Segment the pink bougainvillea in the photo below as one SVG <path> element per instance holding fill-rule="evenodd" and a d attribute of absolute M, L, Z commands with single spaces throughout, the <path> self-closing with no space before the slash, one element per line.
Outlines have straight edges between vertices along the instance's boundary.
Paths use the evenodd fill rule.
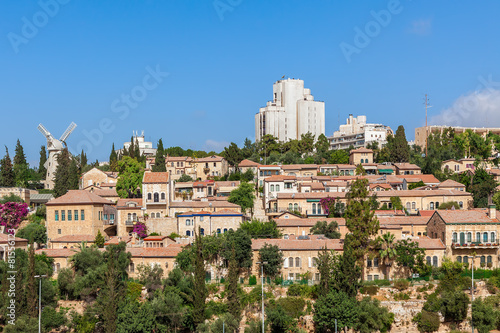
<path fill-rule="evenodd" d="M 143 238 L 147 237 L 147 229 L 146 225 L 142 222 L 138 222 L 134 225 L 133 232 L 136 233 L 139 238 Z"/>
<path fill-rule="evenodd" d="M 8 202 L 4 204 L 0 204 L 0 226 L 4 226 L 4 233 L 9 229 L 16 229 L 22 221 L 27 215 L 29 211 L 27 203 L 12 202 Z"/>
<path fill-rule="evenodd" d="M 330 197 L 325 197 L 327 198 L 322 198 L 319 202 L 325 213 L 328 215 L 330 214 L 330 211 L 334 211 L 336 200 L 336 198 Z"/>

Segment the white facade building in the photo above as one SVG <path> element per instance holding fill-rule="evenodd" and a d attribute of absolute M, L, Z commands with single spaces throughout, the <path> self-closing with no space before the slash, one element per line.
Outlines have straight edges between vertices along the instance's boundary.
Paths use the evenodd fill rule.
<path fill-rule="evenodd" d="M 378 142 L 380 148 L 387 143 L 387 138 L 388 134 L 393 134 L 392 129 L 388 126 L 380 124 L 370 124 L 366 122 L 366 116 L 363 115 L 354 117 L 351 113 L 346 121 L 346 124 L 339 126 L 339 130 L 334 132 L 333 136 L 328 138 L 331 149 L 346 149 L 353 145 L 355 148 L 364 147 L 373 142 Z"/>
<path fill-rule="evenodd" d="M 273 85 L 273 100 L 268 102 L 266 107 L 260 108 L 259 112 L 255 115 L 255 121 L 256 141 L 259 141 L 265 134 L 271 134 L 280 141 L 284 142 L 295 139 L 300 139 L 301 135 L 310 132 L 317 138 L 321 134 L 325 134 L 325 102 L 315 101 L 309 89 L 305 89 L 303 80 L 287 78 L 289 79 L 276 81 Z"/>
<path fill-rule="evenodd" d="M 154 143 L 145 141 L 144 131 L 142 131 L 141 135 L 138 135 L 137 131 L 133 131 L 133 136 L 134 144 L 138 143 L 139 144 L 139 148 L 141 155 L 148 156 L 152 156 L 156 155 L 156 148 L 153 148 L 153 144 Z M 128 150 L 131 144 L 131 142 L 125 142 L 124 144 L 124 148 Z M 117 150 L 118 155 L 123 153 L 123 149 Z"/>

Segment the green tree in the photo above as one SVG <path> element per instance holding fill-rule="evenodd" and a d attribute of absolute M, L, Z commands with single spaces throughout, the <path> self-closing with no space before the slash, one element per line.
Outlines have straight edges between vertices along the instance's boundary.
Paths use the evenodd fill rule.
<path fill-rule="evenodd" d="M 45 164 L 47 160 L 47 154 L 45 146 L 42 145 L 40 151 L 40 156 L 39 163 L 38 172 L 42 180 L 45 180 L 46 176 L 46 171 Z"/>
<path fill-rule="evenodd" d="M 277 245 L 272 245 L 265 243 L 259 250 L 259 262 L 268 262 L 263 267 L 264 275 L 270 277 L 276 277 L 280 273 L 283 263 L 283 254 Z"/>
<path fill-rule="evenodd" d="M 36 295 L 36 289 L 35 274 L 36 276 L 35 265 L 36 265 L 34 248 L 33 244 L 30 244 L 28 250 L 28 264 L 29 264 L 27 273 L 27 284 L 26 288 L 27 290 L 27 294 L 32 296 L 27 298 L 27 303 L 28 307 L 27 310 L 27 314 L 31 316 L 31 317 L 35 317 L 37 312 L 37 297 L 33 297 L 33 295 Z"/>
<path fill-rule="evenodd" d="M 472 178 L 471 183 L 468 189 L 473 195 L 473 201 L 474 207 L 479 208 L 483 208 L 488 206 L 488 199 L 495 191 L 496 187 L 498 184 L 494 179 L 492 175 L 488 174 L 488 172 L 482 168 L 477 168 Z"/>
<path fill-rule="evenodd" d="M 330 154 L 330 156 L 328 162 L 330 164 L 348 164 L 349 162 L 349 154 L 346 150 L 340 149 L 336 150 L 333 150 Z"/>
<path fill-rule="evenodd" d="M 332 220 L 329 224 L 327 221 L 319 221 L 309 230 L 313 234 L 321 234 L 330 239 L 340 239 L 341 235 L 339 231 L 339 227 L 337 222 Z"/>
<path fill-rule="evenodd" d="M 112 148 L 110 153 L 109 160 L 110 169 L 112 172 L 116 172 L 118 167 L 118 163 L 117 165 L 118 160 L 118 156 L 115 149 L 114 143 L 113 141 Z"/>
<path fill-rule="evenodd" d="M 371 299 L 370 297 L 366 297 L 358 303 L 358 311 L 359 313 L 358 320 L 354 326 L 354 328 L 357 332 L 362 333 L 380 332 L 383 333 L 389 331 L 394 321 L 394 314 L 389 312 L 387 308 L 380 305 L 380 301 L 376 299 Z"/>
<path fill-rule="evenodd" d="M 15 186 L 15 176 L 14 171 L 7 147 L 5 147 L 6 151 L 6 153 L 2 160 L 0 162 L 0 173 L 1 185 L 7 187 L 11 187 Z"/>
<path fill-rule="evenodd" d="M 394 234 L 390 233 L 385 233 L 377 238 L 378 255 L 384 264 L 386 268 L 386 279 L 390 279 L 390 271 L 391 263 L 397 256 L 396 243 Z"/>
<path fill-rule="evenodd" d="M 257 219 L 253 219 L 250 221 L 245 221 L 240 224 L 240 228 L 246 232 L 252 239 L 267 238 L 281 238 L 281 233 L 277 226 L 276 222 L 273 219 L 268 222 L 264 222 Z"/>
<path fill-rule="evenodd" d="M 296 331 L 296 324 L 297 326 L 296 320 L 286 313 L 285 309 L 281 305 L 277 305 L 266 309 L 267 320 L 270 324 L 270 329 L 271 333 L 281 333 L 292 332 Z"/>
<path fill-rule="evenodd" d="M 350 232 L 351 238 L 350 236 L 351 247 L 354 251 L 361 268 L 364 268 L 364 257 L 371 242 L 371 238 L 376 235 L 379 229 L 379 222 L 371 208 L 371 203 L 368 197 L 368 180 L 359 178 L 352 183 L 350 190 L 347 195 L 347 207 L 345 217 L 346 221 L 346 225 Z"/>
<path fill-rule="evenodd" d="M 94 243 L 98 248 L 103 248 L 105 243 L 105 241 L 104 237 L 101 233 L 99 229 L 98 232 L 95 238 Z"/>
<path fill-rule="evenodd" d="M 353 328 L 357 323 L 359 315 L 359 308 L 356 299 L 347 295 L 346 293 L 334 291 L 330 291 L 328 294 L 320 296 L 314 305 L 314 314 L 313 318 L 317 332 L 331 332 L 331 330 L 335 325 L 335 320 L 337 320 L 337 325 L 339 329 L 344 329 L 345 333 L 349 329 Z"/>
<path fill-rule="evenodd" d="M 140 189 L 142 185 L 142 180 L 144 171 L 142 165 L 136 159 L 126 156 L 122 160 L 118 161 L 118 166 L 119 176 L 116 187 L 118 194 L 121 198 L 129 198 L 138 197 L 140 193 Z"/>
<path fill-rule="evenodd" d="M 497 325 L 497 317 L 498 315 L 493 306 L 480 298 L 476 298 L 472 303 L 472 322 L 476 330 L 480 333 L 487 333 L 495 329 Z"/>
<path fill-rule="evenodd" d="M 399 196 L 393 196 L 389 198 L 392 205 L 392 209 L 399 210 L 403 210 L 404 208 L 401 200 Z"/>
<path fill-rule="evenodd" d="M 229 196 L 228 201 L 229 202 L 236 204 L 240 206 L 243 213 L 246 213 L 246 209 L 253 209 L 255 196 L 254 193 L 254 188 L 252 184 L 246 182 L 242 182 L 238 187 L 238 188 L 231 191 Z"/>
<path fill-rule="evenodd" d="M 446 321 L 452 321 L 458 323 L 466 319 L 469 300 L 468 296 L 462 291 L 450 291 L 442 294 L 442 305 L 440 310 Z"/>
<path fill-rule="evenodd" d="M 409 184 L 408 187 L 409 190 L 412 190 L 416 188 L 425 186 L 425 183 L 421 180 L 415 183 Z"/>
<path fill-rule="evenodd" d="M 39 246 L 42 244 L 46 244 L 47 240 L 47 231 L 45 226 L 39 223 L 30 223 L 25 227 L 17 231 L 16 236 L 22 238 L 27 239 L 30 244 L 36 242 Z"/>
<path fill-rule="evenodd" d="M 301 135 L 301 138 L 299 142 L 300 152 L 302 154 L 309 154 L 313 152 L 314 146 L 314 142 L 315 138 L 313 134 L 311 132 L 307 132 L 307 133 Z"/>
<path fill-rule="evenodd" d="M 81 169 L 85 168 L 88 164 L 88 161 L 86 153 L 82 150 L 80 154 L 80 167 Z M 98 167 L 98 162 L 97 165 Z"/>
<path fill-rule="evenodd" d="M 404 126 L 400 125 L 397 130 L 393 140 L 392 139 L 390 143 L 389 140 L 387 145 L 389 149 L 391 161 L 395 163 L 400 163 L 409 162 L 410 148 L 406 139 L 405 131 Z"/>
<path fill-rule="evenodd" d="M 54 183 L 54 195 L 57 197 L 64 195 L 69 190 L 78 188 L 78 177 L 79 179 L 78 171 L 74 169 L 76 165 L 73 160 L 67 148 L 65 148 L 57 157 L 58 164 L 55 172 Z M 76 184 L 74 183 L 76 178 Z"/>
<path fill-rule="evenodd" d="M 161 288 L 162 284 L 163 270 L 159 264 L 152 265 L 139 264 L 137 268 L 139 273 L 139 282 L 146 287 L 148 292 L 153 292 Z"/>
<path fill-rule="evenodd" d="M 240 274 L 240 269 L 236 260 L 236 255 L 234 243 L 231 250 L 231 257 L 229 261 L 228 273 L 226 279 L 227 279 L 226 298 L 227 296 L 228 312 L 235 318 L 240 318 L 241 311 L 240 300 L 238 294 L 238 278 Z"/>
<path fill-rule="evenodd" d="M 31 317 L 27 315 L 22 315 L 18 317 L 17 317 L 15 321 L 15 325 L 6 325 L 3 332 L 10 333 L 19 333 L 34 332 L 38 332 L 38 319 L 35 317 Z"/>
<path fill-rule="evenodd" d="M 137 302 L 125 302 L 120 307 L 117 317 L 117 321 L 116 332 L 121 333 L 127 333 L 131 332 L 138 333 L 160 332 L 165 331 L 162 327 L 158 325 L 156 316 L 152 304 L 149 302 L 145 302 L 141 304 Z"/>
<path fill-rule="evenodd" d="M 240 162 L 244 159 L 241 149 L 233 142 L 231 142 L 229 146 L 224 148 L 224 151 L 222 152 L 222 156 L 227 160 L 229 165 L 233 167 L 237 167 Z"/>
<path fill-rule="evenodd" d="M 152 168 L 153 173 L 154 172 L 166 172 L 166 168 L 164 150 L 162 139 L 160 138 L 157 145 L 157 149 L 155 159 L 155 163 Z"/>
<path fill-rule="evenodd" d="M 203 255 L 203 242 L 200 233 L 199 229 L 195 236 L 195 243 L 194 248 L 195 252 L 194 265 L 194 289 L 193 312 L 193 321 L 195 326 L 200 324 L 204 322 L 205 318 L 205 309 L 206 305 L 205 303 L 207 295 L 207 289 L 205 283 L 205 274 L 206 276 L 205 265 Z"/>
<path fill-rule="evenodd" d="M 235 247 L 236 260 L 238 263 L 239 268 L 244 268 L 249 269 L 252 264 L 252 244 L 251 237 L 243 229 L 239 228 L 236 231 L 230 230 L 226 233 L 225 233 L 223 238 L 217 237 L 221 239 L 220 247 L 223 251 L 222 256 L 225 260 L 229 261 L 232 255 L 232 247 Z"/>
<path fill-rule="evenodd" d="M 418 271 L 422 271 L 426 266 L 424 260 L 425 250 L 419 247 L 418 243 L 414 241 L 403 240 L 399 240 L 396 244 L 395 248 L 396 252 L 395 262 L 397 263 L 399 267 L 402 267 L 409 271 L 407 276 L 412 276 L 412 274 Z"/>
<path fill-rule="evenodd" d="M 192 177 L 186 174 L 182 174 L 178 180 L 176 181 L 179 182 L 191 182 L 193 181 Z"/>
<path fill-rule="evenodd" d="M 18 138 L 15 149 L 14 163 L 13 168 L 14 168 L 15 180 L 17 186 L 22 187 L 27 187 L 30 179 L 29 166 L 26 160 L 23 148 Z"/>
<path fill-rule="evenodd" d="M 434 332 L 438 331 L 440 324 L 440 319 L 438 314 L 433 312 L 430 312 L 423 310 L 421 312 L 416 315 L 413 319 L 413 321 L 417 323 L 417 327 L 420 332 Z"/>
<path fill-rule="evenodd" d="M 320 134 L 317 139 L 316 143 L 314 145 L 317 153 L 321 155 L 321 156 L 325 156 L 329 150 L 330 146 L 329 142 L 327 138 L 324 134 Z"/>

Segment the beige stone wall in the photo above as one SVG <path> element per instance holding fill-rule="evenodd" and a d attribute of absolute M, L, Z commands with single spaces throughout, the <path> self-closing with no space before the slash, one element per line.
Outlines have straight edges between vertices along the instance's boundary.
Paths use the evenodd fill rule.
<path fill-rule="evenodd" d="M 146 265 L 153 265 L 157 264 L 162 268 L 163 272 L 163 276 L 164 278 L 168 277 L 169 272 L 175 267 L 175 257 L 171 257 L 165 258 L 164 257 L 158 258 L 152 257 L 154 258 L 148 257 L 131 257 L 131 264 L 128 268 L 127 271 L 130 278 L 138 278 L 139 274 L 139 265 L 143 264 Z"/>
<path fill-rule="evenodd" d="M 243 220 L 242 216 L 192 216 L 190 217 L 177 217 L 178 234 L 182 236 L 190 236 L 192 237 L 194 232 L 198 232 L 198 227 L 202 228 L 205 235 L 210 235 L 214 233 L 222 233 L 231 229 L 235 231 L 238 229 Z M 189 230 L 189 235 L 187 233 Z M 186 221 L 189 220 L 189 223 Z"/>
<path fill-rule="evenodd" d="M 148 218 L 146 222 L 148 233 L 156 232 L 162 235 L 167 236 L 173 233 L 178 233 L 177 228 L 177 220 L 175 217 L 159 218 L 160 219 L 152 218 Z"/>
<path fill-rule="evenodd" d="M 116 183 L 117 179 L 113 178 L 112 178 L 107 175 L 102 171 L 96 168 L 94 168 L 83 174 L 80 183 L 80 189 L 86 188 L 87 186 L 94 185 L 99 185 L 103 183 Z"/>
<path fill-rule="evenodd" d="M 373 153 L 370 153 L 364 152 L 362 153 L 351 153 L 350 157 L 349 158 L 349 164 L 353 165 L 357 165 L 363 163 L 373 163 Z M 360 161 L 363 160 L 363 162 Z M 368 160 L 368 162 L 365 161 Z"/>
<path fill-rule="evenodd" d="M 71 266 L 70 257 L 64 258 L 57 257 L 52 259 L 54 259 L 53 267 L 54 271 L 53 278 L 56 280 L 60 270 L 64 268 L 71 268 Z"/>
<path fill-rule="evenodd" d="M 0 198 L 14 194 L 15 195 L 21 197 L 29 206 L 30 204 L 30 191 L 29 189 L 14 187 L 2 187 L 4 188 L 0 188 Z M 34 191 L 35 194 L 38 191 Z"/>
<path fill-rule="evenodd" d="M 57 238 L 62 236 L 84 234 L 92 235 L 96 236 L 99 229 L 104 236 L 104 221 L 102 220 L 103 212 L 103 205 L 47 205 L 47 234 L 49 239 Z M 74 213 L 76 209 L 78 212 L 78 220 L 74 220 Z M 68 218 L 68 210 L 71 210 L 72 217 L 70 221 Z M 58 211 L 59 217 L 58 221 L 55 220 L 55 211 Z M 65 221 L 62 220 L 62 211 L 65 211 Z M 84 210 L 84 220 L 81 219 L 81 211 Z"/>
<path fill-rule="evenodd" d="M 208 179 L 209 176 L 221 176 L 225 175 L 228 171 L 228 162 L 224 159 L 221 161 L 217 159 L 213 159 L 216 161 L 202 162 L 194 162 L 195 166 L 196 174 L 196 178 L 203 180 L 201 181 Z"/>
<path fill-rule="evenodd" d="M 133 228 L 133 222 L 127 223 L 129 219 L 129 213 L 132 221 L 134 218 L 134 213 L 137 218 L 142 217 L 143 213 L 141 208 L 135 207 L 126 207 L 128 208 L 117 209 L 117 214 L 116 218 L 115 223 L 117 223 L 117 236 L 121 237 L 125 237 L 129 235 Z"/>

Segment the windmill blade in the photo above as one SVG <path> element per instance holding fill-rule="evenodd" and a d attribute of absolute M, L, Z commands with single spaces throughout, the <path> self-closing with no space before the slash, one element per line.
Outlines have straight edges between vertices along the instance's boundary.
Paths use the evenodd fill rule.
<path fill-rule="evenodd" d="M 51 133 L 40 123 L 37 128 L 38 128 L 38 129 L 46 138 L 50 138 L 51 137 Z"/>
<path fill-rule="evenodd" d="M 68 127 L 64 133 L 62 135 L 59 140 L 63 142 L 65 142 L 68 137 L 73 131 L 77 126 L 73 121 Z"/>

